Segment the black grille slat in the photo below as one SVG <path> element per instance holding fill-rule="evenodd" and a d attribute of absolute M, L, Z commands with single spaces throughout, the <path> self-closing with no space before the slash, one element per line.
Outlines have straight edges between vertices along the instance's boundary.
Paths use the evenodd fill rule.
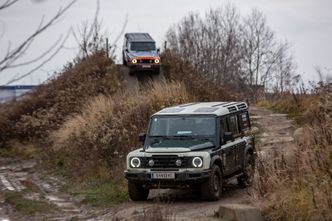
<path fill-rule="evenodd" d="M 175 155 L 162 155 L 158 156 L 154 155 L 151 157 L 146 158 L 145 163 L 146 167 L 150 168 L 182 168 L 187 166 L 188 162 L 188 158 L 186 157 L 179 157 Z M 176 166 L 176 160 L 178 160 L 179 158 L 182 162 L 182 164 L 180 167 Z M 154 161 L 154 165 L 151 167 L 149 165 L 148 161 L 152 159 Z"/>
<path fill-rule="evenodd" d="M 138 63 L 153 63 L 154 61 L 155 60 L 147 59 L 140 59 L 139 58 Z"/>

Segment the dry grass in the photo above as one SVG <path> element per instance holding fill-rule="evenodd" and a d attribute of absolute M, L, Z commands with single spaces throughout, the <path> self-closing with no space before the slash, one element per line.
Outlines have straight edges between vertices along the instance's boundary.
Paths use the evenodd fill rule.
<path fill-rule="evenodd" d="M 129 97 L 125 94 L 118 94 L 112 97 L 109 97 L 101 95 L 94 98 L 85 105 L 81 113 L 63 123 L 61 128 L 52 134 L 53 147 L 48 150 L 50 158 L 58 164 L 62 164 L 68 173 L 77 178 L 86 180 L 90 177 L 103 176 L 122 177 L 123 166 L 126 154 L 140 145 L 137 136 L 140 132 L 146 131 L 148 121 L 151 114 L 165 107 L 186 102 L 191 99 L 182 83 L 172 83 L 168 84 L 158 83 L 152 85 L 148 93 L 144 93 L 136 97 Z M 107 174 L 107 171 L 120 171 L 121 174 Z"/>
<path fill-rule="evenodd" d="M 260 162 L 258 169 L 258 182 L 256 182 L 255 195 L 259 197 L 265 204 L 265 213 L 269 220 L 332 220 L 332 154 L 332 87 L 321 90 L 318 102 L 307 106 L 307 110 L 304 115 L 306 119 L 306 123 L 304 127 L 304 133 L 298 142 L 294 158 L 287 160 L 281 155 L 276 155 L 272 162 Z"/>
<path fill-rule="evenodd" d="M 310 106 L 314 103 L 317 103 L 318 99 L 319 99 L 317 94 L 293 94 L 290 92 L 286 92 L 282 93 L 276 94 L 272 97 L 270 97 L 262 100 L 257 103 L 258 106 L 266 107 L 280 113 L 287 113 L 290 118 L 294 119 L 296 123 L 302 124 L 306 122 L 308 122 L 308 120 L 304 118 L 304 115 L 308 108 Z"/>
<path fill-rule="evenodd" d="M 167 50 L 162 56 L 164 74 L 166 78 L 172 81 L 176 81 L 183 82 L 185 86 L 190 94 L 195 96 L 196 99 L 201 102 L 206 101 L 224 101 L 237 100 L 241 98 L 240 94 L 236 93 L 234 89 L 230 88 L 226 85 L 215 84 L 206 77 L 193 68 L 193 66 L 184 60 L 180 56 L 169 50 Z"/>
<path fill-rule="evenodd" d="M 98 52 L 83 59 L 78 59 L 66 66 L 60 74 L 56 76 L 46 84 L 42 85 L 19 101 L 0 106 L 0 146 L 4 146 L 6 141 L 13 139 L 18 139 L 33 142 L 42 142 L 47 140 L 50 132 L 59 128 L 65 119 L 73 114 L 80 113 L 81 109 L 81 105 L 85 103 L 90 98 L 100 94 L 110 95 L 115 93 L 121 86 L 121 77 L 117 72 L 116 66 L 112 61 L 107 58 L 103 52 Z"/>

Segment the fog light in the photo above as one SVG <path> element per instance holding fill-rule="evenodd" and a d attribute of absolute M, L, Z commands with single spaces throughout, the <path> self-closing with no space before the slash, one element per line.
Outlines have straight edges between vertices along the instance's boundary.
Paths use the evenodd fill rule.
<path fill-rule="evenodd" d="M 176 162 L 176 166 L 180 167 L 182 165 L 182 161 L 179 159 L 177 160 L 176 160 L 175 164 Z"/>
<path fill-rule="evenodd" d="M 136 64 L 137 63 L 137 59 L 132 59 L 132 63 Z"/>
<path fill-rule="evenodd" d="M 150 159 L 148 163 L 150 167 L 153 167 L 154 166 L 154 162 L 151 158 L 151 161 Z"/>
<path fill-rule="evenodd" d="M 156 64 L 160 63 L 160 60 L 158 59 L 156 59 L 154 60 Z"/>

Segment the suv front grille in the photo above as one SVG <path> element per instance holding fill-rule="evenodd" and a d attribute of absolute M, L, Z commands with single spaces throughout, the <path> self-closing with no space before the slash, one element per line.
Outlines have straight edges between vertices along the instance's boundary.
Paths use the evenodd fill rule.
<path fill-rule="evenodd" d="M 152 63 L 155 61 L 151 59 L 138 59 L 137 62 L 140 63 Z"/>
<path fill-rule="evenodd" d="M 147 157 L 145 160 L 145 166 L 148 168 L 181 168 L 188 167 L 189 163 L 189 158 L 187 157 L 179 157 L 176 155 L 154 155 L 151 157 Z M 149 166 L 149 161 L 152 159 L 154 161 L 154 165 L 153 166 Z M 181 166 L 177 166 L 176 163 L 176 162 L 178 159 L 182 162 Z"/>

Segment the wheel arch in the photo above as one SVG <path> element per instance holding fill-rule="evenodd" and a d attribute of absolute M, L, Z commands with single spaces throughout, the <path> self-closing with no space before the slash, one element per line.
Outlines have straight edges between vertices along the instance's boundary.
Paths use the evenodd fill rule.
<path fill-rule="evenodd" d="M 215 163 L 218 167 L 219 166 L 220 169 L 222 174 L 223 174 L 223 169 L 224 171 L 222 160 L 220 156 L 218 155 L 216 155 L 212 157 L 210 164 L 210 168 L 212 168 L 212 167 Z"/>

